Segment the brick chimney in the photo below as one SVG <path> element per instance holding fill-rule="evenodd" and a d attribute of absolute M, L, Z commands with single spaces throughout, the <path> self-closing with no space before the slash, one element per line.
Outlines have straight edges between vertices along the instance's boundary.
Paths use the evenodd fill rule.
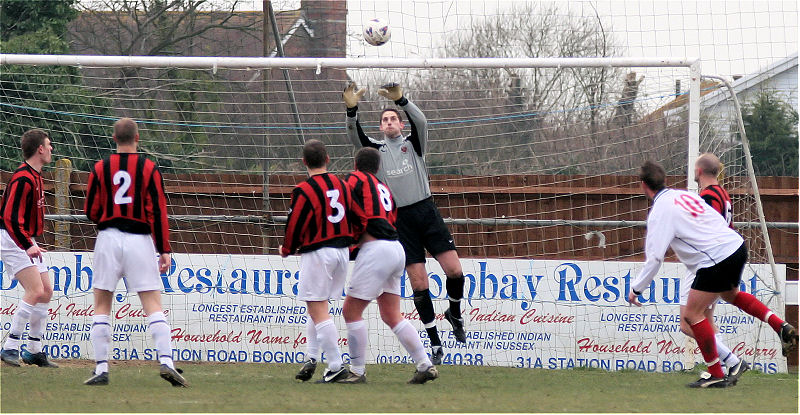
<path fill-rule="evenodd" d="M 307 19 L 307 23 L 314 31 L 314 37 L 311 43 L 308 56 L 315 57 L 346 57 L 347 16 L 347 5 L 346 0 L 301 0 L 301 7 Z"/>

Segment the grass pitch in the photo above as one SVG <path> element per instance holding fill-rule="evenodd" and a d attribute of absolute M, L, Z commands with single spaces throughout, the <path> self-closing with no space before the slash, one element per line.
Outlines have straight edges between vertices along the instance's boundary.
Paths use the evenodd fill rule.
<path fill-rule="evenodd" d="M 440 378 L 424 385 L 406 385 L 414 370 L 412 365 L 368 365 L 367 371 L 368 384 L 355 385 L 296 383 L 293 378 L 300 365 L 271 364 L 178 363 L 192 387 L 174 388 L 160 378 L 156 362 L 112 362 L 109 386 L 88 387 L 81 384 L 89 375 L 94 363 L 86 361 L 60 361 L 62 368 L 48 369 L 31 366 L 16 367 L 3 366 L 0 370 L 0 409 L 3 413 L 24 412 L 168 412 L 520 412 L 717 412 L 732 413 L 775 412 L 798 413 L 798 374 L 765 375 L 753 372 L 744 373 L 737 386 L 728 389 L 698 390 L 686 388 L 686 384 L 697 379 L 697 373 L 648 373 L 631 371 L 607 372 L 597 369 L 551 370 L 464 366 L 439 366 Z M 312 382 L 320 377 L 321 367 Z"/>

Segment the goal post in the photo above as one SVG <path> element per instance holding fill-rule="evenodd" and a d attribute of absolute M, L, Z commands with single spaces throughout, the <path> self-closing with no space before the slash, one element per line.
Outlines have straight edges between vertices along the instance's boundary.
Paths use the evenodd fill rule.
<path fill-rule="evenodd" d="M 114 150 L 110 128 L 115 120 L 126 115 L 139 122 L 142 151 L 157 162 L 164 174 L 175 254 L 171 269 L 162 276 L 178 359 L 292 363 L 303 359 L 306 311 L 295 299 L 298 259 L 277 256 L 292 187 L 305 178 L 299 136 L 325 141 L 331 158 L 330 171 L 343 175 L 352 169 L 355 146 L 347 139 L 341 91 L 351 81 L 369 90 L 359 105 L 359 120 L 367 134 L 376 138 L 378 113 L 393 104 L 376 95 L 385 82 L 396 81 L 425 114 L 429 131 L 426 157 L 434 198 L 453 234 L 467 279 L 464 306 L 469 336 L 467 345 L 456 344 L 438 313 L 448 363 L 557 368 L 585 366 L 609 369 L 678 370 L 683 338 L 676 319 L 678 287 L 684 268 L 671 257 L 647 293 L 647 308 L 630 310 L 623 297 L 643 262 L 644 224 L 649 204 L 638 188 L 637 169 L 646 158 L 663 163 L 671 186 L 696 190 L 693 163 L 702 151 L 717 152 L 726 164 L 726 186 L 734 199 L 734 220 L 753 252 L 742 286 L 765 301 L 779 297 L 786 266 L 770 264 L 763 217 L 758 218 L 754 187 L 731 112 L 719 113 L 716 106 L 704 106 L 703 98 L 720 86 L 701 82 L 700 60 L 693 58 L 416 58 L 404 59 L 163 57 L 0 54 L 0 167 L 6 179 L 20 161 L 17 138 L 26 128 L 46 128 L 56 145 L 55 156 L 71 160 L 71 173 L 59 175 L 59 192 L 53 190 L 54 176 L 46 169 L 47 222 L 44 245 L 65 247 L 48 251 L 55 294 L 50 345 L 68 344 L 67 357 L 89 358 L 91 347 L 80 325 L 91 321 L 91 262 L 95 231 L 81 214 L 89 165 Z M 723 303 L 717 310 L 728 341 L 766 372 L 786 371 L 785 359 L 763 350 L 781 350 L 774 335 Z M 115 297 L 114 330 L 128 339 L 115 347 L 126 352 L 114 358 L 146 359 L 147 342 L 136 300 L 120 289 Z M 369 308 L 370 364 L 409 361 L 389 329 L 382 326 L 373 307 Z M 429 258 L 428 269 L 437 312 L 447 303 L 443 271 Z M 17 303 L 21 292 L 5 273 L 0 283 L 4 303 Z M 411 301 L 403 301 L 403 312 L 425 336 Z M 342 301 L 333 301 L 331 308 L 339 322 Z M 411 297 L 410 283 L 403 276 L 402 296 Z M 291 71 L 291 89 L 279 73 Z"/>

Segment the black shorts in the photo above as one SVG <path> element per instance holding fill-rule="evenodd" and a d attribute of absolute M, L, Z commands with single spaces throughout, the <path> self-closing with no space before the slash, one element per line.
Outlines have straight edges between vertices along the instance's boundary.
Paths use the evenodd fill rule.
<path fill-rule="evenodd" d="M 398 208 L 396 226 L 400 242 L 404 249 L 406 257 L 406 265 L 425 262 L 425 248 L 434 256 L 450 250 L 456 250 L 452 237 L 431 197 L 410 205 Z"/>
<path fill-rule="evenodd" d="M 693 283 L 692 288 L 700 291 L 716 293 L 728 291 L 738 286 L 740 283 L 743 270 L 748 258 L 748 252 L 744 242 L 734 253 L 720 262 L 710 267 L 698 269 Z"/>

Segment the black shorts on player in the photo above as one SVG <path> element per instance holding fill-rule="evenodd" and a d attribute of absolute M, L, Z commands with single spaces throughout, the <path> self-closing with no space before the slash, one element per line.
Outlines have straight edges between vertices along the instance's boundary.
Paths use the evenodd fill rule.
<path fill-rule="evenodd" d="M 425 250 L 429 251 L 433 257 L 445 251 L 456 250 L 452 237 L 431 197 L 412 204 L 398 208 L 396 225 L 401 243 L 405 251 L 406 257 L 406 265 L 425 262 Z"/>
<path fill-rule="evenodd" d="M 742 244 L 735 252 L 720 262 L 710 267 L 698 269 L 694 281 L 692 285 L 692 289 L 707 292 L 716 293 L 728 291 L 739 285 L 744 267 L 748 259 L 748 255 L 746 245 Z"/>

